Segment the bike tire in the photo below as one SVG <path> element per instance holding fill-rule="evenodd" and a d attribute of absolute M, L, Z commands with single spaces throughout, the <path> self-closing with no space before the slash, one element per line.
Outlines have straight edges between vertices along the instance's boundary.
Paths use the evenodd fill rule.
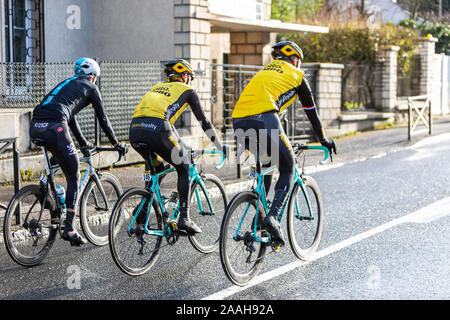
<path fill-rule="evenodd" d="M 143 198 L 148 202 L 151 196 L 150 192 L 144 188 L 137 187 L 129 189 L 123 193 L 115 205 L 111 215 L 108 232 L 110 250 L 114 261 L 119 268 L 125 273 L 131 276 L 138 276 L 148 272 L 157 260 L 163 236 L 142 235 L 142 239 L 146 240 L 146 249 L 145 253 L 140 254 L 139 241 L 137 234 L 129 234 L 128 229 L 134 214 L 134 209 L 138 207 Z M 161 212 L 155 200 L 153 201 L 149 224 L 152 230 L 164 231 L 164 225 Z M 118 246 L 122 243 L 128 242 L 129 243 L 123 250 Z M 128 260 L 124 259 L 131 255 L 132 259 Z M 132 225 L 136 229 L 136 220 Z"/>
<path fill-rule="evenodd" d="M 80 221 L 81 227 L 87 239 L 93 244 L 97 246 L 104 246 L 108 244 L 108 234 L 109 222 L 113 206 L 117 201 L 123 191 L 120 183 L 116 177 L 109 173 L 100 173 L 98 177 L 107 198 L 109 209 L 107 212 L 104 211 L 105 203 L 95 179 L 91 179 L 88 183 L 82 195 L 80 203 Z M 95 199 L 100 202 L 97 205 L 98 208 L 95 207 Z"/>
<path fill-rule="evenodd" d="M 4 242 L 8 253 L 13 260 L 19 264 L 26 267 L 30 267 L 38 265 L 45 259 L 54 243 L 59 228 L 52 228 L 52 222 L 57 220 L 55 210 L 56 206 L 55 201 L 50 194 L 47 197 L 43 212 L 40 221 L 37 220 L 42 204 L 42 200 L 44 193 L 40 185 L 28 185 L 19 190 L 10 201 L 5 214 L 4 223 Z M 28 223 L 36 219 L 36 226 L 40 225 L 40 237 L 33 235 L 29 229 L 24 227 L 23 222 L 29 210 L 30 212 Z M 19 210 L 20 218 L 20 223 L 16 223 L 16 210 Z M 37 209 L 32 211 L 35 207 Z"/>
<path fill-rule="evenodd" d="M 299 259 L 307 261 L 311 259 L 318 247 L 322 236 L 323 228 L 323 202 L 321 193 L 317 183 L 311 176 L 303 176 L 303 185 L 306 195 L 302 188 L 299 183 L 295 183 L 289 205 L 287 227 L 291 248 L 293 252 Z M 306 194 L 310 203 L 311 211 L 309 215 Z M 308 219 L 311 215 L 312 219 Z"/>
<path fill-rule="evenodd" d="M 253 248 L 257 255 L 255 258 L 251 258 L 252 253 L 247 249 L 251 246 L 245 244 L 251 242 L 249 238 L 253 232 L 254 220 L 256 216 L 256 210 L 258 198 L 257 194 L 250 191 L 237 194 L 230 202 L 227 208 L 221 227 L 221 234 L 219 250 L 220 252 L 221 263 L 225 273 L 229 280 L 236 285 L 243 286 L 249 283 L 258 273 L 262 266 L 265 255 L 267 243 L 263 242 L 253 241 L 254 244 L 260 248 Z M 262 223 L 265 216 L 261 202 L 258 207 L 258 224 Z M 245 238 L 240 240 L 235 240 L 234 236 L 241 220 L 242 219 L 239 236 Z M 266 236 L 266 232 L 261 227 L 257 229 L 260 237 Z M 249 204 L 250 208 L 243 220 L 243 213 L 238 209 L 245 209 Z M 245 258 L 244 261 L 234 261 L 241 258 Z"/>
<path fill-rule="evenodd" d="M 217 176 L 210 174 L 206 174 L 201 178 L 206 188 L 203 188 L 196 180 L 191 187 L 191 201 L 189 213 L 189 217 L 202 231 L 202 232 L 188 237 L 193 247 L 201 253 L 208 254 L 217 250 L 219 246 L 220 232 L 221 225 L 227 204 L 227 196 L 225 187 L 221 181 Z M 202 207 L 200 211 L 199 201 Z M 208 196 L 210 202 L 206 201 Z"/>

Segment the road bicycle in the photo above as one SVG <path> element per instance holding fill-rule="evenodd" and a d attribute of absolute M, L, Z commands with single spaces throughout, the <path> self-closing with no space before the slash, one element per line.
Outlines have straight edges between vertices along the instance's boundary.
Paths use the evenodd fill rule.
<path fill-rule="evenodd" d="M 37 265 L 47 256 L 55 241 L 58 233 L 62 235 L 64 229 L 65 205 L 58 196 L 55 181 L 55 174 L 59 168 L 59 164 L 51 165 L 49 158 L 47 148 L 44 141 L 40 139 L 33 139 L 33 143 L 41 147 L 44 157 L 46 168 L 41 175 L 39 184 L 27 185 L 19 190 L 10 201 L 5 214 L 4 227 L 4 240 L 7 251 L 13 260 L 19 264 L 28 267 Z M 92 148 L 82 150 L 83 156 L 79 161 L 86 164 L 86 168 L 82 176 L 79 188 L 80 200 L 80 224 L 87 239 L 96 246 L 103 246 L 107 244 L 108 240 L 107 230 L 111 208 L 122 192 L 121 184 L 115 176 L 109 173 L 101 172 L 93 166 L 92 156 L 103 151 L 118 151 L 114 148 L 97 146 Z M 116 163 L 121 160 L 122 154 Z"/>
<path fill-rule="evenodd" d="M 180 211 L 180 206 L 177 193 L 173 192 L 171 196 L 162 194 L 160 186 L 162 178 L 176 169 L 171 168 L 157 174 L 151 160 L 151 153 L 145 144 L 133 144 L 136 149 L 143 148 L 149 156 L 145 171 L 143 172 L 142 179 L 145 183 L 145 187 L 134 187 L 126 191 L 119 199 L 115 205 L 110 219 L 109 230 L 109 245 L 113 259 L 118 267 L 125 273 L 132 276 L 137 276 L 148 272 L 157 260 L 164 237 L 169 245 L 173 245 L 182 237 L 187 236 L 195 249 L 202 253 L 210 253 L 218 249 L 221 223 L 227 203 L 227 196 L 225 188 L 219 178 L 212 174 L 206 174 L 198 170 L 194 160 L 204 154 L 220 154 L 223 160 L 215 167 L 219 169 L 224 165 L 225 157 L 223 152 L 216 150 L 190 150 L 190 180 L 191 186 L 189 219 L 193 220 L 202 230 L 200 234 L 190 235 L 176 227 Z"/>
<path fill-rule="evenodd" d="M 278 167 L 274 166 L 262 171 L 261 162 L 258 155 L 256 162 L 256 167 L 251 167 L 249 175 L 258 183 L 256 187 L 252 186 L 251 190 L 238 193 L 228 204 L 221 227 L 220 248 L 220 257 L 222 266 L 228 279 L 236 285 L 243 286 L 249 283 L 258 273 L 262 266 L 267 246 L 271 247 L 273 252 L 277 252 L 281 246 L 279 242 L 272 239 L 271 234 L 262 227 L 262 222 L 270 210 L 270 203 L 267 199 L 264 184 L 264 176 L 274 171 Z M 278 221 L 280 224 L 284 214 L 287 213 L 287 228 L 290 245 L 294 254 L 300 259 L 308 260 L 316 250 L 321 238 L 323 227 L 323 209 L 322 196 L 317 183 L 312 177 L 304 175 L 304 164 L 300 172 L 298 168 L 298 158 L 303 151 L 315 149 L 324 151 L 325 157 L 320 164 L 325 164 L 329 157 L 329 150 L 325 147 L 318 145 L 294 144 L 293 148 L 296 158 L 294 181 L 278 217 Z"/>

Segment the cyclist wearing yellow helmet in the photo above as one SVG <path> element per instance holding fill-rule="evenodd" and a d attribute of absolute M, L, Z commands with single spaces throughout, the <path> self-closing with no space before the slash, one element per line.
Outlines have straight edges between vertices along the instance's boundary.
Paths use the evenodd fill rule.
<path fill-rule="evenodd" d="M 178 224 L 178 228 L 186 231 L 191 234 L 200 233 L 201 229 L 192 221 L 188 218 L 190 185 L 189 174 L 189 165 L 190 159 L 186 151 L 187 146 L 182 142 L 173 124 L 189 105 L 195 117 L 199 121 L 204 132 L 217 148 L 227 154 L 231 148 L 221 143 L 213 126 L 206 116 L 200 104 L 199 97 L 193 88 L 189 86 L 190 81 L 194 79 L 194 73 L 189 63 L 182 59 L 174 59 L 166 62 L 164 71 L 167 77 L 168 82 L 155 84 L 143 97 L 136 109 L 130 127 L 130 143 L 147 161 L 148 156 L 143 149 L 134 147 L 139 143 L 145 143 L 150 149 L 153 163 L 157 172 L 161 172 L 164 168 L 162 161 L 157 155 L 175 167 L 178 177 L 178 182 L 177 186 L 180 199 L 180 214 Z"/>
<path fill-rule="evenodd" d="M 304 72 L 299 68 L 303 55 L 301 48 L 292 41 L 280 41 L 273 46 L 271 54 L 274 60 L 255 75 L 245 88 L 236 104 L 232 114 L 234 131 L 240 142 L 239 133 L 248 136 L 248 130 L 258 130 L 260 139 L 262 134 L 266 135 L 267 143 L 266 150 L 262 150 L 263 146 L 258 139 L 260 154 L 264 152 L 273 158 L 275 154 L 271 153 L 271 146 L 277 146 L 279 151 L 277 164 L 280 173 L 279 178 L 275 186 L 275 193 L 269 215 L 263 220 L 263 225 L 272 235 L 274 239 L 284 244 L 281 227 L 277 221 L 278 216 L 293 181 L 295 158 L 292 148 L 279 119 L 279 114 L 294 102 L 298 96 L 305 112 L 321 144 L 336 153 L 336 146 L 332 139 L 326 138 L 308 81 L 304 76 Z M 272 176 L 265 176 L 266 191 L 268 191 L 271 183 Z M 246 139 L 245 145 L 249 149 L 249 143 Z"/>

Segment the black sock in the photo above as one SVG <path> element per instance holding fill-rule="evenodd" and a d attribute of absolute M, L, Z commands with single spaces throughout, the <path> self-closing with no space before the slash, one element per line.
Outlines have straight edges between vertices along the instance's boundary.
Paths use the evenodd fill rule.
<path fill-rule="evenodd" d="M 183 207 L 181 208 L 180 209 L 180 213 L 179 218 L 182 219 L 188 219 L 188 214 L 189 208 L 187 207 Z"/>
<path fill-rule="evenodd" d="M 75 216 L 75 212 L 71 211 L 67 211 L 66 213 L 65 226 L 64 228 L 66 228 L 70 231 L 73 230 L 73 225 L 72 227 L 74 216 Z"/>
<path fill-rule="evenodd" d="M 276 191 L 271 208 L 268 215 L 277 218 L 281 210 L 287 195 L 287 193 L 285 190 L 281 189 L 277 190 Z"/>

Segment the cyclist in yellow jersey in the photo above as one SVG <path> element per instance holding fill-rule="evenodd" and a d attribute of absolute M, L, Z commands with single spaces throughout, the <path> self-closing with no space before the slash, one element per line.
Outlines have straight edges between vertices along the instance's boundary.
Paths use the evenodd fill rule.
<path fill-rule="evenodd" d="M 214 128 L 201 107 L 198 95 L 189 84 L 194 78 L 194 73 L 189 63 L 182 59 L 175 59 L 167 62 L 164 71 L 169 82 L 156 84 L 143 97 L 136 109 L 130 127 L 130 143 L 143 157 L 147 162 L 148 156 L 143 149 L 136 147 L 138 143 L 144 143 L 150 148 L 153 162 L 158 173 L 164 170 L 161 158 L 173 165 L 177 171 L 178 177 L 178 182 L 177 186 L 180 199 L 180 214 L 178 224 L 178 228 L 186 231 L 191 234 L 198 233 L 202 231 L 193 221 L 188 218 L 190 189 L 189 170 L 190 158 L 186 151 L 187 147 L 181 140 L 173 124 L 189 105 L 195 117 L 199 121 L 204 132 L 219 150 L 229 153 L 230 147 L 221 143 Z"/>
<path fill-rule="evenodd" d="M 279 119 L 279 113 L 289 106 L 299 97 L 305 112 L 321 144 L 336 154 L 336 146 L 332 139 L 326 138 L 308 81 L 304 76 L 304 72 L 299 67 L 304 54 L 299 46 L 290 41 L 281 41 L 272 47 L 272 57 L 275 59 L 255 75 L 245 88 L 235 106 L 232 114 L 234 130 L 239 142 L 245 141 L 246 147 L 254 153 L 266 154 L 274 158 L 274 154 L 271 149 L 271 145 L 278 147 L 278 168 L 280 173 L 279 178 L 275 186 L 275 193 L 269 213 L 262 225 L 271 233 L 273 237 L 283 245 L 284 241 L 281 227 L 276 220 L 292 184 L 295 170 L 295 158 L 292 148 Z M 252 150 L 249 145 L 248 134 L 249 130 L 258 131 L 258 151 Z M 265 183 L 266 191 L 268 191 L 272 180 L 272 176 L 265 176 Z M 260 142 L 263 134 L 267 140 L 267 147 Z"/>

